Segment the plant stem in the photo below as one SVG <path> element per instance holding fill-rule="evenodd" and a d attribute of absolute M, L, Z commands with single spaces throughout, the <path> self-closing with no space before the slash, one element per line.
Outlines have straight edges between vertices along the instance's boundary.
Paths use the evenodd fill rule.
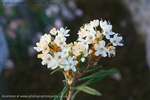
<path fill-rule="evenodd" d="M 72 92 L 73 94 L 72 87 L 70 84 L 69 88 L 68 97 L 67 95 L 67 100 L 73 100 L 71 99 L 72 97 Z"/>
<path fill-rule="evenodd" d="M 74 81 L 75 75 L 72 71 L 67 71 L 69 72 L 64 72 L 64 75 L 68 85 L 69 89 L 68 94 L 66 100 L 72 100 L 73 90 Z"/>

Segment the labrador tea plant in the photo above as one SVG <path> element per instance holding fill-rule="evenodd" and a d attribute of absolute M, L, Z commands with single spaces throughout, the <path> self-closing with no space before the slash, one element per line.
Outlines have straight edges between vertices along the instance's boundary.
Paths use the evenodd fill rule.
<path fill-rule="evenodd" d="M 37 57 L 41 59 L 42 61 L 42 65 L 46 65 L 49 68 L 53 70 L 52 73 L 59 71 L 61 71 L 63 74 L 65 78 L 64 83 L 64 87 L 60 93 L 59 92 L 58 96 L 54 97 L 54 100 L 63 100 L 65 96 L 67 100 L 74 100 L 75 97 L 80 91 L 93 95 L 101 96 L 101 93 L 94 89 L 90 87 L 89 86 L 101 80 L 107 76 L 114 74 L 118 70 L 114 69 L 105 70 L 98 66 L 97 64 L 100 59 L 106 57 L 110 57 L 115 56 L 116 52 L 115 51 L 117 46 L 123 46 L 122 39 L 122 38 L 119 34 L 112 31 L 112 26 L 109 22 L 101 20 L 94 20 L 82 26 L 78 32 L 78 37 L 76 41 L 70 43 L 66 43 L 67 36 L 68 38 L 69 36 L 69 29 L 63 27 L 59 29 L 53 28 L 50 30 L 49 34 L 45 34 L 41 37 L 39 42 L 35 44 L 37 46 L 33 48 L 39 53 Z"/>

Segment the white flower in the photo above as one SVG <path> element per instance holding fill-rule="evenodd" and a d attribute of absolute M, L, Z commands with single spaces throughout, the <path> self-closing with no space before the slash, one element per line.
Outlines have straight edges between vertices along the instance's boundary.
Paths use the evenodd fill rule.
<path fill-rule="evenodd" d="M 64 35 L 60 33 L 61 34 L 59 34 L 55 37 L 54 41 L 58 46 L 63 47 L 66 43 L 66 37 L 64 37 Z"/>
<path fill-rule="evenodd" d="M 109 41 L 111 37 L 115 34 L 117 33 L 112 32 L 108 32 L 106 33 L 102 33 L 105 34 L 106 39 L 109 39 Z"/>
<path fill-rule="evenodd" d="M 41 37 L 40 42 L 47 42 L 47 43 L 51 42 L 51 35 L 49 34 L 45 34 Z"/>
<path fill-rule="evenodd" d="M 106 42 L 105 44 L 105 41 L 101 40 L 103 41 L 99 41 L 99 43 L 94 45 L 95 51 L 96 49 L 95 55 L 97 56 L 101 55 L 102 57 L 106 57 L 107 55 L 108 50 L 107 49 L 105 46 Z"/>
<path fill-rule="evenodd" d="M 69 56 L 69 52 L 71 52 L 71 47 L 69 47 L 68 45 L 64 47 L 60 53 L 61 58 L 65 58 Z"/>
<path fill-rule="evenodd" d="M 49 61 L 51 61 L 52 57 L 50 54 L 49 54 L 45 54 L 41 55 L 44 56 L 40 59 L 42 59 L 42 63 L 41 61 L 42 65 L 44 65 L 48 64 Z"/>
<path fill-rule="evenodd" d="M 87 36 L 89 34 L 91 34 L 83 28 L 80 28 L 79 32 L 77 33 L 79 36 L 79 38 L 83 38 Z"/>
<path fill-rule="evenodd" d="M 88 46 L 89 48 L 88 44 L 87 44 L 80 42 L 74 42 L 74 44 L 72 48 L 72 51 L 75 57 L 77 57 L 81 55 L 84 57 L 86 57 L 88 54 Z"/>
<path fill-rule="evenodd" d="M 69 58 L 65 60 L 64 65 L 64 69 L 65 71 L 72 70 L 74 72 L 76 72 L 76 66 L 78 62 L 79 61 L 76 61 L 73 57 L 69 57 Z"/>
<path fill-rule="evenodd" d="M 91 21 L 90 20 L 90 25 L 95 28 L 99 26 L 100 23 L 98 19 L 95 20 Z"/>
<path fill-rule="evenodd" d="M 92 44 L 94 42 L 95 38 L 96 37 L 90 34 L 88 35 L 87 36 L 85 39 L 88 44 Z"/>
<path fill-rule="evenodd" d="M 62 26 L 58 32 L 59 34 L 63 34 L 64 37 L 68 37 L 70 35 L 68 34 L 70 30 L 64 29 Z"/>
<path fill-rule="evenodd" d="M 120 36 L 117 35 L 119 34 L 116 34 L 112 37 L 114 38 L 110 38 L 110 42 L 115 46 L 123 46 L 123 43 L 121 43 L 122 41 L 122 37 Z"/>
<path fill-rule="evenodd" d="M 47 65 L 47 68 L 55 69 L 56 68 L 59 66 L 59 60 L 57 56 L 52 57 L 50 54 L 46 54 L 44 57 L 43 55 L 42 62 L 41 61 L 42 65 Z"/>
<path fill-rule="evenodd" d="M 50 34 L 54 35 L 54 36 L 58 34 L 56 33 L 58 33 L 56 28 L 52 28 L 50 31 Z"/>
<path fill-rule="evenodd" d="M 105 35 L 106 39 L 110 39 L 112 35 L 116 34 L 113 32 L 112 31 L 112 25 L 111 25 L 106 21 L 100 21 L 100 27 L 101 27 L 103 31 L 102 34 Z"/>
<path fill-rule="evenodd" d="M 53 60 L 49 61 L 47 67 L 52 69 L 56 69 L 57 68 L 59 64 L 57 60 L 55 59 L 51 59 Z"/>
<path fill-rule="evenodd" d="M 109 46 L 108 49 L 108 55 L 109 57 L 114 56 L 115 56 L 116 52 L 115 53 L 116 47 L 112 46 Z"/>
<path fill-rule="evenodd" d="M 82 31 L 84 30 L 81 31 L 78 33 L 79 35 L 78 41 L 82 42 L 86 42 L 88 44 L 94 43 L 93 42 L 95 39 L 95 34 L 91 33 L 93 32 L 85 31 L 86 30 Z M 95 33 L 96 33 L 96 32 L 95 31 Z"/>
<path fill-rule="evenodd" d="M 33 48 L 38 52 L 45 51 L 49 49 L 48 45 L 51 41 L 51 35 L 49 34 L 45 34 L 41 37 L 40 42 L 36 43 L 36 46 L 38 46 Z"/>
<path fill-rule="evenodd" d="M 90 35 L 88 35 L 84 38 L 78 38 L 78 41 L 81 42 L 83 43 L 81 44 L 92 44 L 94 42 L 95 38 L 95 36 L 88 34 Z"/>
<path fill-rule="evenodd" d="M 68 32 L 70 31 L 68 30 L 67 30 L 62 27 L 63 28 L 59 28 L 61 29 L 56 31 L 59 33 L 55 36 L 54 42 L 59 46 L 62 48 L 63 47 L 66 45 L 66 37 L 70 36 L 69 35 Z"/>
<path fill-rule="evenodd" d="M 83 28 L 84 28 L 84 30 L 88 31 L 88 34 L 95 35 L 96 33 L 96 32 L 94 28 L 91 24 L 85 24 Z"/>
<path fill-rule="evenodd" d="M 47 53 L 46 62 L 48 68 L 54 69 L 58 67 L 59 67 L 61 59 L 60 54 L 61 53 L 55 53 L 52 57 L 49 53 L 48 55 Z"/>
<path fill-rule="evenodd" d="M 104 33 L 111 32 L 112 30 L 112 25 L 111 25 L 106 21 L 102 21 L 101 19 L 100 24 L 100 26 L 102 29 Z"/>

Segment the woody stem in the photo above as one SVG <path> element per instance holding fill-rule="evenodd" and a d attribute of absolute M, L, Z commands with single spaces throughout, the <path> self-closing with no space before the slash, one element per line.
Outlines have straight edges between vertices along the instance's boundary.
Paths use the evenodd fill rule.
<path fill-rule="evenodd" d="M 64 75 L 68 85 L 69 89 L 68 94 L 66 100 L 72 100 L 73 88 L 75 75 L 72 71 L 66 71 L 68 72 L 64 72 Z"/>
<path fill-rule="evenodd" d="M 68 97 L 67 95 L 67 100 L 71 100 L 73 91 L 72 90 L 72 86 L 70 84 L 69 88 Z"/>

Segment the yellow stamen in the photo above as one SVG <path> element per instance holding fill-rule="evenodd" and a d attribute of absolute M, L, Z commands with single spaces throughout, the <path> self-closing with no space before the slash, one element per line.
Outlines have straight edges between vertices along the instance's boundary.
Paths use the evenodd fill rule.
<path fill-rule="evenodd" d="M 61 48 L 54 43 L 53 43 L 49 45 L 49 48 L 51 52 L 57 52 L 61 51 Z"/>

